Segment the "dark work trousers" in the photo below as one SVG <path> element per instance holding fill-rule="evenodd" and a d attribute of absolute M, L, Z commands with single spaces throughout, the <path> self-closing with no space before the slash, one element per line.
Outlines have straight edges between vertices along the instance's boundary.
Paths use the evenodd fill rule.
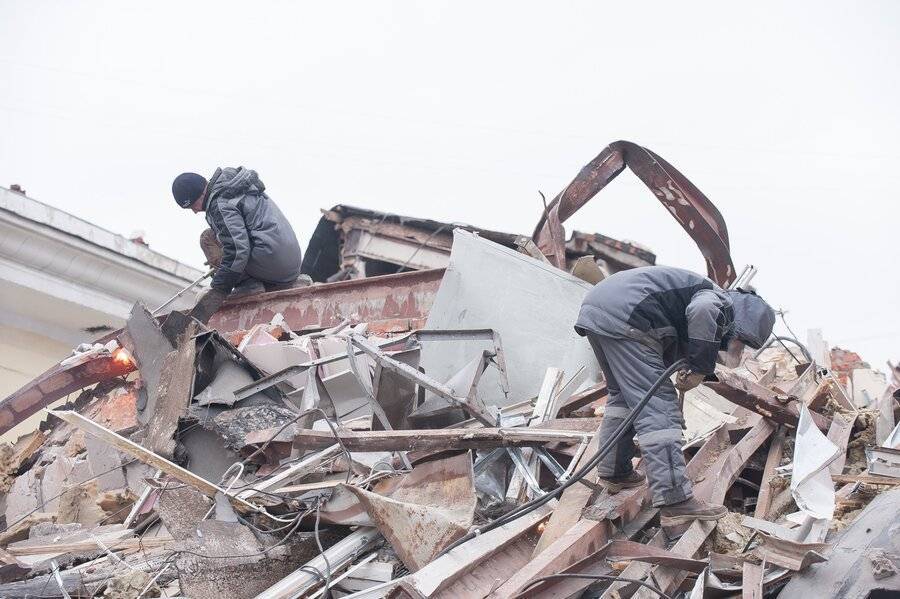
<path fill-rule="evenodd" d="M 616 445 L 597 466 L 600 477 L 618 477 L 631 473 L 635 437 L 639 444 L 654 506 L 663 506 L 684 501 L 692 496 L 692 483 L 686 478 L 682 441 L 681 415 L 674 386 L 669 379 L 663 383 Z M 608 389 L 608 398 L 600 430 L 601 446 L 614 432 L 666 368 L 662 357 L 657 351 L 638 341 L 626 338 L 616 338 L 588 333 L 588 338 L 606 378 Z"/>
<path fill-rule="evenodd" d="M 238 282 L 230 294 L 232 298 L 272 291 L 294 288 L 295 283 L 275 283 L 256 279 L 247 275 Z M 201 233 L 200 240 L 200 246 L 207 260 L 206 264 L 216 269 L 220 266 L 223 254 L 222 246 L 218 241 L 212 229 L 208 228 Z"/>

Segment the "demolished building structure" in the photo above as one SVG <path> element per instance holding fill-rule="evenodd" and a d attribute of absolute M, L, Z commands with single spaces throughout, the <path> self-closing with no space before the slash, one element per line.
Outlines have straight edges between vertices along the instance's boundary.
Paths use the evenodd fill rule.
<path fill-rule="evenodd" d="M 591 459 L 596 453 L 607 388 L 589 346 L 572 329 L 579 306 L 591 284 L 619 270 L 656 263 L 653 253 L 637 244 L 576 232 L 567 237 L 561 224 L 628 165 L 697 243 L 712 279 L 722 286 L 746 283 L 752 271 L 735 272 L 722 214 L 685 177 L 652 151 L 624 141 L 606 147 L 545 209 L 531 237 L 341 206 L 324 211 L 304 256 L 303 271 L 314 285 L 229 300 L 206 327 L 193 322 L 178 340 L 166 339 L 159 319 L 135 304 L 127 324 L 0 401 L 0 428 L 6 429 L 68 395 L 76 396 L 36 430 L 1 448 L 3 531 L 0 536 L 0 597 L 497 597 L 879 597 L 878 592 L 900 592 L 896 526 L 900 477 L 900 431 L 895 419 L 900 379 L 884 377 L 812 332 L 806 343 L 780 337 L 685 396 L 685 453 L 697 496 L 730 508 L 726 519 L 663 531 L 645 486 L 612 494 L 598 487 Z"/>

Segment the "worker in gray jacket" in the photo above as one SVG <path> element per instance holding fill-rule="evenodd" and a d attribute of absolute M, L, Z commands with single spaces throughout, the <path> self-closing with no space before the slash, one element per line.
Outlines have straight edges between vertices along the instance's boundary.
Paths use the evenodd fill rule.
<path fill-rule="evenodd" d="M 631 467 L 637 438 L 654 506 L 661 507 L 661 524 L 671 526 L 695 520 L 717 520 L 728 512 L 724 506 L 712 505 L 693 497 L 691 481 L 685 476 L 685 462 L 682 450 L 682 416 L 674 388 L 686 391 L 699 385 L 706 375 L 712 374 L 721 350 L 729 366 L 735 366 L 745 344 L 757 349 L 766 342 L 773 329 L 775 317 L 772 308 L 754 293 L 737 290 L 724 290 L 707 278 L 683 269 L 661 266 L 650 266 L 618 272 L 599 283 L 586 295 L 575 328 L 580 335 L 587 336 L 606 378 L 608 397 L 600 430 L 601 443 L 611 435 L 669 365 L 684 357 L 689 366 L 677 374 L 675 387 L 667 380 L 648 402 L 630 429 L 598 466 L 600 482 L 612 492 L 644 484 L 645 476 Z"/>
<path fill-rule="evenodd" d="M 300 275 L 301 251 L 295 234 L 290 224 L 276 205 L 265 192 L 265 186 L 255 171 L 243 167 L 233 168 L 218 168 L 209 181 L 195 173 L 184 173 L 175 178 L 172 187 L 173 196 L 180 207 L 204 213 L 210 227 L 201 236 L 201 244 L 209 264 L 215 268 L 210 290 L 200 298 L 190 315 L 205 324 L 230 294 L 247 294 L 291 288 Z"/>

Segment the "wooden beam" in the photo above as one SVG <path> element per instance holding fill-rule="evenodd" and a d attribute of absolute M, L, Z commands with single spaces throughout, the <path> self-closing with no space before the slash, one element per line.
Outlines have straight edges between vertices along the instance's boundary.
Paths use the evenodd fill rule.
<path fill-rule="evenodd" d="M 763 599 L 763 578 L 764 570 L 762 565 L 755 564 L 746 560 L 743 564 L 742 589 L 742 599 Z"/>
<path fill-rule="evenodd" d="M 852 475 L 832 474 L 832 480 L 837 483 L 848 484 L 859 483 L 873 485 L 892 486 L 896 486 L 900 485 L 900 478 L 894 477 L 862 474 L 858 475 Z"/>
<path fill-rule="evenodd" d="M 780 397 L 770 390 L 752 381 L 727 370 L 723 370 L 716 373 L 717 381 L 703 383 L 733 403 L 755 412 L 778 423 L 785 424 L 796 429 L 799 419 L 799 411 L 801 404 L 797 399 L 788 397 Z M 821 431 L 826 433 L 830 425 L 830 420 L 819 414 L 811 411 L 812 419 Z"/>
<path fill-rule="evenodd" d="M 780 464 L 783 454 L 786 435 L 786 428 L 781 424 L 771 440 L 761 480 L 760 490 L 755 508 L 754 516 L 764 520 L 771 504 L 773 496 L 772 482 L 775 475 L 775 470 Z"/>
<path fill-rule="evenodd" d="M 607 395 L 607 387 L 606 383 L 600 383 L 573 395 L 562 401 L 558 413 L 561 417 L 567 415 Z"/>
<path fill-rule="evenodd" d="M 589 438 L 589 434 L 577 431 L 525 427 L 517 428 L 429 429 L 372 431 L 338 431 L 339 438 L 348 450 L 364 452 L 387 451 L 418 451 L 483 449 L 501 447 L 519 447 L 534 446 L 557 442 L 578 443 Z M 330 446 L 335 443 L 334 435 L 329 431 L 302 429 L 294 437 L 294 447 L 302 449 L 317 449 Z"/>
<path fill-rule="evenodd" d="M 209 497 L 214 497 L 218 492 L 228 496 L 235 507 L 244 511 L 249 511 L 265 512 L 262 509 L 241 499 L 210 482 L 179 466 L 124 437 L 98 424 L 74 411 L 56 410 L 47 410 L 50 414 L 57 417 L 107 443 L 116 449 L 160 470 L 179 481 L 195 488 Z"/>
<path fill-rule="evenodd" d="M 60 542 L 37 545 L 30 545 L 18 547 L 14 545 L 7 548 L 8 553 L 14 556 L 25 556 L 50 554 L 90 552 L 105 548 L 115 551 L 121 551 L 140 548 L 147 549 L 162 547 L 175 540 L 170 536 L 160 537 L 132 537 L 111 541 L 102 544 L 96 540 L 92 539 L 68 543 Z"/>

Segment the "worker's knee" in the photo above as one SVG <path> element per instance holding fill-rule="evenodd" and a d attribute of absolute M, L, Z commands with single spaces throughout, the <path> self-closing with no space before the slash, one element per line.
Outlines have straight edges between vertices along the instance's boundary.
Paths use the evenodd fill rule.
<path fill-rule="evenodd" d="M 206 258 L 206 264 L 216 269 L 221 264 L 223 257 L 223 249 L 211 227 L 207 229 L 200 234 L 200 246 Z"/>

